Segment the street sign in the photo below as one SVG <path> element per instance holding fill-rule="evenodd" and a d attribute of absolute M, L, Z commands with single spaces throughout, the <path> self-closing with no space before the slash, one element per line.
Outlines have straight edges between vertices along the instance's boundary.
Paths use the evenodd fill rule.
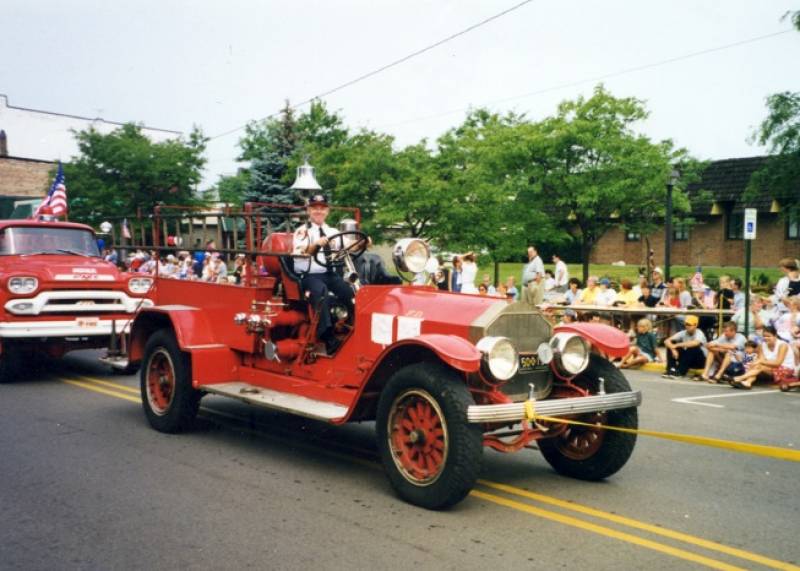
<path fill-rule="evenodd" d="M 757 209 L 753 208 L 746 208 L 744 211 L 744 240 L 754 240 L 756 237 L 757 215 Z"/>

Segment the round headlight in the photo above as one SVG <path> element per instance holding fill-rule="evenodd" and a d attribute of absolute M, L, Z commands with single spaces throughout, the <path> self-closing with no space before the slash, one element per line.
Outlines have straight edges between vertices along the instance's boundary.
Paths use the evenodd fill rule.
<path fill-rule="evenodd" d="M 144 294 L 148 292 L 151 288 L 153 283 L 153 279 L 149 277 L 133 277 L 128 282 L 128 288 L 131 293 L 138 294 Z"/>
<path fill-rule="evenodd" d="M 483 364 L 484 373 L 489 375 L 490 379 L 501 382 L 509 381 L 517 372 L 519 365 L 519 356 L 517 351 L 512 342 L 508 339 L 504 337 L 484 337 L 476 344 L 476 348 L 483 354 Z"/>
<path fill-rule="evenodd" d="M 424 271 L 430 257 L 430 249 L 426 242 L 419 239 L 408 238 L 398 241 L 393 250 L 393 260 L 396 266 L 399 271 L 414 273 L 419 273 Z"/>
<path fill-rule="evenodd" d="M 590 350 L 588 343 L 583 338 L 578 335 L 566 333 L 557 333 L 552 338 L 550 344 L 553 351 L 555 365 L 564 376 L 574 376 L 580 373 L 588 366 Z"/>
<path fill-rule="evenodd" d="M 8 284 L 8 288 L 11 293 L 18 294 L 28 294 L 34 292 L 38 287 L 38 279 L 31 276 L 17 276 L 9 279 Z"/>

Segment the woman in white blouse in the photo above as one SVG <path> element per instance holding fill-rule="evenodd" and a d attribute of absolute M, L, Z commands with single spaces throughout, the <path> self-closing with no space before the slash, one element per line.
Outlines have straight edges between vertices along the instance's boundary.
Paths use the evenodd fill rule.
<path fill-rule="evenodd" d="M 794 353 L 789 344 L 778 338 L 775 328 L 771 326 L 765 326 L 763 332 L 764 342 L 759 346 L 758 356 L 752 366 L 742 375 L 735 377 L 732 382 L 733 387 L 743 389 L 750 389 L 759 376 L 767 378 L 778 384 L 782 384 L 795 376 L 796 363 Z"/>

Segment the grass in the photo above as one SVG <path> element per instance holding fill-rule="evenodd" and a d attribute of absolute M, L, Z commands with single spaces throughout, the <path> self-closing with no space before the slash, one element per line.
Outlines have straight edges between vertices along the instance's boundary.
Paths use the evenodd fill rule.
<path fill-rule="evenodd" d="M 623 266 L 615 266 L 608 264 L 590 264 L 590 275 L 601 278 L 605 277 L 618 284 L 621 279 L 626 278 L 630 279 L 636 284 L 639 276 L 638 267 L 633 265 Z M 745 274 L 745 268 L 732 266 L 726 267 L 707 266 L 702 268 L 705 282 L 715 287 L 720 276 L 738 277 L 744 280 Z M 759 285 L 771 288 L 783 274 L 777 267 L 751 267 L 751 282 L 754 286 Z M 514 276 L 518 284 L 525 264 L 519 263 L 499 263 L 499 279 L 504 282 L 508 276 Z M 694 275 L 696 268 L 692 266 L 686 266 L 672 265 L 671 270 L 672 277 L 683 277 L 688 280 Z M 480 281 L 484 273 L 488 273 L 490 278 L 494 278 L 494 264 L 481 264 L 479 268 L 478 278 L 476 282 Z M 576 277 L 582 280 L 582 264 L 567 264 L 570 277 Z M 545 269 L 554 270 L 554 264 L 545 264 Z"/>

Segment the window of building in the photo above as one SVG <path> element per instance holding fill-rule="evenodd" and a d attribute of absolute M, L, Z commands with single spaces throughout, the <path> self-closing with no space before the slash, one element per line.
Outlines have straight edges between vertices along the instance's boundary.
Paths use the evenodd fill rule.
<path fill-rule="evenodd" d="M 673 228 L 673 241 L 685 241 L 689 240 L 689 225 L 685 223 L 677 222 Z"/>
<path fill-rule="evenodd" d="M 744 212 L 731 212 L 729 211 L 727 215 L 726 226 L 726 240 L 742 240 L 744 235 Z"/>
<path fill-rule="evenodd" d="M 641 240 L 641 237 L 640 233 L 631 231 L 626 229 L 625 234 L 625 241 L 628 242 L 637 242 Z"/>
<path fill-rule="evenodd" d="M 794 240 L 800 240 L 800 212 L 792 212 L 787 215 L 786 220 L 786 235 L 787 239 Z"/>

